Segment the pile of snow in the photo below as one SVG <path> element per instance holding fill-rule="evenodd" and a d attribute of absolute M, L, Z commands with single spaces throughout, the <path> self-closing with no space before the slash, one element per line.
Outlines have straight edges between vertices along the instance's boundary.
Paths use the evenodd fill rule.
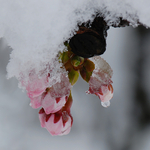
<path fill-rule="evenodd" d="M 51 1 L 47 0 L 41 1 L 43 0 L 0 0 L 0 37 L 4 37 L 9 45 L 13 50 L 10 56 L 10 61 L 7 67 L 8 74 L 8 78 L 14 77 L 14 76 L 18 79 L 20 79 L 22 75 L 26 80 L 28 78 L 30 71 L 35 70 L 36 73 L 38 73 L 42 70 L 46 69 L 46 65 L 50 65 L 52 69 L 51 72 L 52 77 L 57 81 L 60 71 L 58 71 L 61 65 L 58 62 L 56 58 L 59 51 L 63 51 L 65 48 L 63 43 L 71 37 L 78 28 L 77 24 L 83 22 L 92 21 L 94 17 L 92 16 L 99 12 L 103 16 L 108 25 L 116 24 L 119 23 L 119 17 L 128 20 L 134 27 L 141 23 L 150 28 L 150 11 L 149 7 L 150 5 L 150 0 L 123 0 L 81 0 L 57 0 Z"/>

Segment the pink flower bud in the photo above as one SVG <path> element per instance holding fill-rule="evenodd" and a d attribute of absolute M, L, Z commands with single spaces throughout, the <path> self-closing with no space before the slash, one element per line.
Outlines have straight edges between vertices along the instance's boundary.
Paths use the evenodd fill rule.
<path fill-rule="evenodd" d="M 102 85 L 99 92 L 95 94 L 97 94 L 103 103 L 104 102 L 105 102 L 110 100 L 113 96 L 113 88 L 111 84 L 107 85 Z"/>
<path fill-rule="evenodd" d="M 46 128 L 52 136 L 53 135 L 65 135 L 69 133 L 71 129 L 73 121 L 72 117 L 69 112 L 65 111 L 61 111 L 47 115 L 44 110 L 43 107 L 39 112 L 39 119 L 42 127 Z"/>
<path fill-rule="evenodd" d="M 71 85 L 69 81 L 68 77 L 67 77 L 64 75 L 62 75 L 61 80 L 62 81 L 55 84 L 50 88 L 49 89 L 46 93 L 45 96 L 42 97 L 42 102 L 41 104 L 44 109 L 46 114 L 54 113 L 60 110 L 65 104 L 67 100 L 70 93 Z"/>
<path fill-rule="evenodd" d="M 104 107 L 108 107 L 110 104 L 110 102 L 109 102 L 113 96 L 113 88 L 111 84 L 107 85 L 102 85 L 100 89 L 99 88 L 99 92 L 95 93 L 99 98 L 101 101 L 102 106 Z"/>
<path fill-rule="evenodd" d="M 95 77 L 91 77 L 89 83 L 89 89 L 86 93 L 90 94 L 94 94 L 98 96 L 101 101 L 101 103 L 103 107 L 107 107 L 110 106 L 110 102 L 109 102 L 113 96 L 113 88 L 111 84 L 109 83 L 112 83 L 111 79 L 108 83 L 108 84 L 101 84 L 103 83 L 96 78 Z"/>
<path fill-rule="evenodd" d="M 97 64 L 96 65 L 95 69 L 94 69 L 91 78 L 90 76 L 89 85 L 89 90 L 86 92 L 89 94 L 94 94 L 98 96 L 101 101 L 102 106 L 104 107 L 108 107 L 110 104 L 110 100 L 113 96 L 113 88 L 111 84 L 112 83 L 111 79 L 112 75 L 112 70 L 108 63 L 103 59 L 99 56 L 94 58 L 93 57 L 92 61 Z"/>
<path fill-rule="evenodd" d="M 56 83 L 52 87 L 48 88 L 48 77 L 46 78 L 44 77 L 39 79 L 37 75 L 33 74 L 35 75 L 30 75 L 30 79 L 27 84 L 26 89 L 28 93 L 29 98 L 31 99 L 31 103 L 30 104 L 32 108 L 38 108 L 42 106 L 47 114 L 54 113 L 60 110 L 65 104 L 68 97 L 70 93 L 71 85 L 67 76 L 64 75 L 66 74 L 62 74 L 61 79 L 61 81 Z"/>
<path fill-rule="evenodd" d="M 44 109 L 46 114 L 54 113 L 60 110 L 65 104 L 68 98 L 67 96 L 59 97 L 56 98 L 52 97 L 50 92 L 46 92 L 48 93 L 44 96 L 46 97 L 43 97 L 41 104 Z"/>

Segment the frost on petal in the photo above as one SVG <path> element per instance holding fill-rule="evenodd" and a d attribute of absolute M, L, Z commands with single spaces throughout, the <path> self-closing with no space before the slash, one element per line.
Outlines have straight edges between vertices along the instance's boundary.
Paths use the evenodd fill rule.
<path fill-rule="evenodd" d="M 89 93 L 91 94 L 95 94 L 93 93 L 99 92 L 99 90 L 102 84 L 101 81 L 100 81 L 95 77 L 91 76 L 89 83 Z"/>
<path fill-rule="evenodd" d="M 36 97 L 40 95 L 44 92 L 48 85 L 47 78 L 37 79 L 39 78 L 35 79 L 37 78 L 33 79 L 30 83 L 30 80 L 29 83 L 26 89 L 28 92 L 29 93 L 27 93 L 29 97 Z"/>
<path fill-rule="evenodd" d="M 65 96 L 57 98 L 52 97 L 50 92 L 48 92 L 45 96 L 44 98 L 43 96 L 42 103 L 43 104 L 41 104 L 44 109 L 46 114 L 54 113 L 60 110 L 65 104 L 67 100 L 67 97 Z"/>
<path fill-rule="evenodd" d="M 71 87 L 71 83 L 69 81 L 68 75 L 67 77 L 66 74 L 62 74 L 61 79 L 61 80 L 62 81 L 58 82 L 52 86 L 50 92 L 52 97 L 58 97 L 69 96 Z"/>
<path fill-rule="evenodd" d="M 110 100 L 113 96 L 113 88 L 111 84 L 112 83 L 111 78 L 113 73 L 111 68 L 107 62 L 99 56 L 97 56 L 91 59 L 95 64 L 95 68 L 89 81 L 89 90 L 86 92 L 89 94 L 94 94 L 98 96 L 102 103 L 102 106 L 107 107 L 110 105 Z"/>
<path fill-rule="evenodd" d="M 33 72 L 32 71 L 29 75 L 29 80 L 25 82 L 25 81 L 22 80 L 21 82 L 23 87 L 24 86 L 26 87 L 27 95 L 30 97 L 28 98 L 33 98 L 37 97 L 43 93 L 47 87 L 48 85 L 48 76 L 45 75 L 40 77 L 36 74 Z"/>
<path fill-rule="evenodd" d="M 95 66 L 95 68 L 93 72 L 92 76 L 98 79 L 101 83 L 105 84 L 109 84 L 107 83 L 111 82 L 111 77 L 112 79 L 113 72 L 110 66 L 104 59 L 99 56 L 96 56 L 92 58 L 89 59 L 94 62 Z"/>

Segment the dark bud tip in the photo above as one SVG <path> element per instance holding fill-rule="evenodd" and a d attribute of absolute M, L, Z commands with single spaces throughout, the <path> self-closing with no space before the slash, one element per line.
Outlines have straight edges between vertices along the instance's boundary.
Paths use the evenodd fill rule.
<path fill-rule="evenodd" d="M 73 53 L 79 56 L 86 58 L 88 58 L 92 57 L 96 55 L 100 55 L 104 53 L 106 49 L 106 42 L 104 37 L 102 33 L 102 35 L 100 35 L 94 32 L 85 32 L 82 34 L 77 34 L 72 37 L 69 43 L 70 46 Z"/>

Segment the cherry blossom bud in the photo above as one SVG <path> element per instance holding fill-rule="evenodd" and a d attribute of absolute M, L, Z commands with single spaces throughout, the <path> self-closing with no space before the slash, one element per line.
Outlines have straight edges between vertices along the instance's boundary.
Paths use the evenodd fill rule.
<path fill-rule="evenodd" d="M 113 96 L 113 88 L 111 84 L 112 84 L 111 78 L 112 76 L 112 70 L 108 63 L 103 59 L 99 56 L 96 57 L 92 59 L 91 60 L 96 64 L 91 77 L 90 76 L 89 85 L 89 90 L 86 92 L 89 94 L 94 94 L 98 96 L 101 101 L 102 106 L 104 107 L 108 107 L 110 104 L 110 100 Z"/>
<path fill-rule="evenodd" d="M 66 111 L 58 112 L 47 115 L 44 110 L 43 107 L 39 112 L 39 116 L 40 122 L 42 127 L 46 128 L 51 135 L 65 135 L 69 133 L 71 129 L 73 121 L 72 116 Z"/>
<path fill-rule="evenodd" d="M 71 83 L 69 82 L 69 78 L 66 76 L 62 74 L 61 78 L 61 82 L 59 82 L 55 84 L 50 88 L 48 88 L 48 90 L 42 98 L 42 102 L 41 104 L 44 109 L 46 114 L 54 113 L 60 110 L 65 104 L 69 96 L 71 88 Z"/>
<path fill-rule="evenodd" d="M 71 129 L 73 121 L 73 119 L 70 113 L 70 109 L 72 104 L 72 99 L 71 92 L 66 103 L 64 107 L 62 107 L 62 109 L 57 112 L 48 114 L 46 114 L 43 108 L 39 111 L 39 118 L 41 125 L 41 127 L 43 127 L 47 129 L 51 135 L 65 135 L 69 133 Z"/>

